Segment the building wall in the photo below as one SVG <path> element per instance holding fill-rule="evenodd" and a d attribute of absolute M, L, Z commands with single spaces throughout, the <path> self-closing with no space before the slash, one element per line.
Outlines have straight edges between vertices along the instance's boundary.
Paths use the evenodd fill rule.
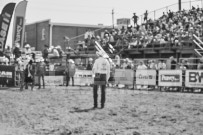
<path fill-rule="evenodd" d="M 44 49 L 44 45 L 46 44 L 49 45 L 49 41 L 50 37 L 49 32 L 50 34 L 50 26 L 49 21 L 45 21 L 45 22 L 35 24 L 37 25 L 37 33 L 36 38 L 37 36 L 36 50 L 42 50 Z"/>
<path fill-rule="evenodd" d="M 31 44 L 30 45 L 31 47 L 35 47 L 35 50 L 43 50 L 45 44 L 49 44 L 49 35 L 50 31 L 49 26 L 50 28 L 49 23 L 49 21 L 48 20 L 46 21 L 35 23 L 28 25 L 25 26 L 25 38 L 27 39 L 24 39 L 25 43 Z"/>
<path fill-rule="evenodd" d="M 84 35 L 87 30 L 94 31 L 95 31 L 95 35 L 101 35 L 101 31 L 104 31 L 104 29 L 103 29 L 99 31 L 98 30 L 99 28 L 80 27 L 68 26 L 60 26 L 54 25 L 52 31 L 53 31 L 52 34 L 53 32 L 52 38 L 53 36 L 52 40 L 52 44 L 53 46 L 60 45 L 63 49 L 69 46 L 73 48 L 75 48 L 79 40 L 80 41 L 84 41 Z M 68 42 L 64 41 L 64 36 L 66 36 L 70 38 L 70 41 Z"/>
<path fill-rule="evenodd" d="M 32 24 L 30 25 L 26 25 L 25 28 L 25 34 L 24 39 L 25 37 L 24 41 L 24 45 L 26 43 L 30 44 L 31 47 L 36 47 L 36 37 L 35 39 L 36 35 L 36 24 Z"/>
<path fill-rule="evenodd" d="M 52 31 L 52 45 L 55 46 L 60 45 L 63 49 L 67 47 L 68 46 L 72 46 L 70 47 L 75 48 L 79 40 L 80 41 L 84 41 L 84 35 L 87 30 L 94 31 L 95 31 L 95 35 L 97 35 L 101 36 L 101 32 L 104 32 L 105 29 L 102 29 L 102 28 L 95 25 L 95 28 L 94 26 L 82 25 L 70 25 L 70 26 L 67 24 L 54 24 L 53 22 Z M 48 44 L 49 46 L 50 38 L 50 24 L 51 26 L 50 20 L 45 20 L 47 21 L 43 21 L 31 24 L 25 26 L 25 35 L 26 33 L 25 39 L 26 43 L 28 43 L 33 47 L 35 47 L 35 50 L 39 51 L 43 50 L 45 44 Z M 66 36 L 70 38 L 71 39 L 69 43 L 64 40 L 64 36 Z M 106 28 L 109 29 L 110 31 L 110 28 Z"/>

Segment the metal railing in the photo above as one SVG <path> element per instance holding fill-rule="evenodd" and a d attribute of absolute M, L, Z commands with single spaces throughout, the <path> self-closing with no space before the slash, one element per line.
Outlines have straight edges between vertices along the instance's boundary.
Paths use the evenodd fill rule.
<path fill-rule="evenodd" d="M 148 18 L 153 19 L 151 20 L 155 20 L 157 19 L 163 15 L 163 12 L 167 13 L 170 9 L 172 12 L 176 12 L 180 9 L 177 8 L 179 7 L 178 3 L 174 3 L 174 4 L 169 5 L 165 7 L 160 8 L 153 11 L 149 11 L 148 14 Z M 188 10 L 192 9 L 192 6 L 197 7 L 198 4 L 199 8 L 203 8 L 203 0 L 188 0 L 190 1 L 185 1 L 181 2 L 181 5 L 182 9 Z M 141 24 L 143 23 L 144 15 L 143 13 L 141 16 L 140 14 L 140 19 L 139 19 Z"/>

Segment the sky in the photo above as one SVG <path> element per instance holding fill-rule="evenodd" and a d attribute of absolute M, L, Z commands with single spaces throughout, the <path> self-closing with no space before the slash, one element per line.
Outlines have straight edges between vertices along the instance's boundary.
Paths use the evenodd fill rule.
<path fill-rule="evenodd" d="M 160 15 L 168 10 L 177 11 L 178 9 L 178 0 L 107 0 L 51 0 L 27 0 L 28 2 L 26 13 L 26 23 L 31 23 L 43 20 L 51 19 L 51 22 L 64 23 L 86 24 L 90 24 L 95 25 L 101 24 L 109 26 L 113 24 L 112 17 L 112 10 L 114 10 L 114 24 L 116 24 L 116 19 L 121 18 L 132 18 L 133 13 L 135 13 L 139 16 L 139 22 L 141 22 L 141 16 L 148 9 L 150 19 L 156 18 L 161 16 Z M 0 10 L 2 10 L 5 5 L 10 2 L 18 3 L 22 0 L 0 0 Z M 192 0 L 195 2 L 190 2 L 192 6 L 202 5 L 201 0 Z M 190 7 L 190 3 L 186 3 L 182 4 L 182 8 L 189 9 Z M 12 23 L 9 32 L 8 40 L 10 40 L 10 33 L 12 33 L 11 28 L 12 30 Z M 182 2 L 187 2 L 191 0 L 182 0 Z M 155 15 L 153 14 L 156 10 Z M 170 6 L 169 5 L 174 5 Z"/>

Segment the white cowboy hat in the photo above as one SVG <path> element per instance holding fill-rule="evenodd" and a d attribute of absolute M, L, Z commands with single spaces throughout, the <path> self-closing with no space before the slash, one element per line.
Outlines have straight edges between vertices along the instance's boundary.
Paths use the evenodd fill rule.
<path fill-rule="evenodd" d="M 62 46 L 58 45 L 54 48 L 61 49 L 61 47 Z"/>
<path fill-rule="evenodd" d="M 20 44 L 19 43 L 15 43 L 15 47 L 19 48 L 20 46 Z"/>
<path fill-rule="evenodd" d="M 30 48 L 30 46 L 31 45 L 27 44 L 26 43 L 25 48 Z"/>
<path fill-rule="evenodd" d="M 93 59 L 91 58 L 89 58 L 89 61 L 93 61 Z"/>
<path fill-rule="evenodd" d="M 40 59 L 40 62 L 44 62 L 44 58 L 42 56 Z"/>
<path fill-rule="evenodd" d="M 68 62 L 74 64 L 74 61 L 71 59 L 69 59 Z"/>

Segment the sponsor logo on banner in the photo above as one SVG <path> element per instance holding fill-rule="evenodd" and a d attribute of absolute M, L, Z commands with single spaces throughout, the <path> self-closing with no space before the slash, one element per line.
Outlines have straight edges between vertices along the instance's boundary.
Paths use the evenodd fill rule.
<path fill-rule="evenodd" d="M 203 88 L 203 70 L 187 70 L 186 73 L 185 83 L 186 87 L 192 87 Z"/>
<path fill-rule="evenodd" d="M 180 80 L 180 76 L 178 75 L 161 75 L 161 81 L 164 82 L 179 82 Z"/>
<path fill-rule="evenodd" d="M 182 70 L 159 70 L 159 86 L 182 86 Z"/>
<path fill-rule="evenodd" d="M 15 66 L 0 65 L 0 83 L 1 85 L 5 85 L 5 82 L 7 86 L 15 86 L 15 81 L 14 83 L 15 78 L 14 80 L 15 76 Z"/>
<path fill-rule="evenodd" d="M 12 72 L 2 71 L 0 71 L 0 78 L 10 78 L 11 79 L 13 75 Z"/>
<path fill-rule="evenodd" d="M 0 51 L 3 51 L 5 47 L 7 38 L 10 25 L 11 20 L 13 13 L 13 11 L 15 7 L 15 3 L 10 3 L 8 4 L 4 7 L 0 16 Z"/>
<path fill-rule="evenodd" d="M 136 84 L 143 85 L 156 85 L 156 71 L 154 70 L 137 70 L 136 73 Z"/>
<path fill-rule="evenodd" d="M 76 70 L 76 72 L 74 76 L 74 84 L 76 85 L 83 86 L 93 84 L 93 82 L 92 71 L 86 70 Z"/>
<path fill-rule="evenodd" d="M 63 85 L 63 76 L 44 76 L 45 85 L 50 86 L 54 86 L 57 85 L 55 86 L 62 85 Z M 42 79 L 41 81 L 41 86 L 42 84 Z"/>
<path fill-rule="evenodd" d="M 16 25 L 14 33 L 14 43 L 18 43 L 21 44 L 22 36 L 23 28 L 24 18 L 22 17 L 16 17 Z"/>

